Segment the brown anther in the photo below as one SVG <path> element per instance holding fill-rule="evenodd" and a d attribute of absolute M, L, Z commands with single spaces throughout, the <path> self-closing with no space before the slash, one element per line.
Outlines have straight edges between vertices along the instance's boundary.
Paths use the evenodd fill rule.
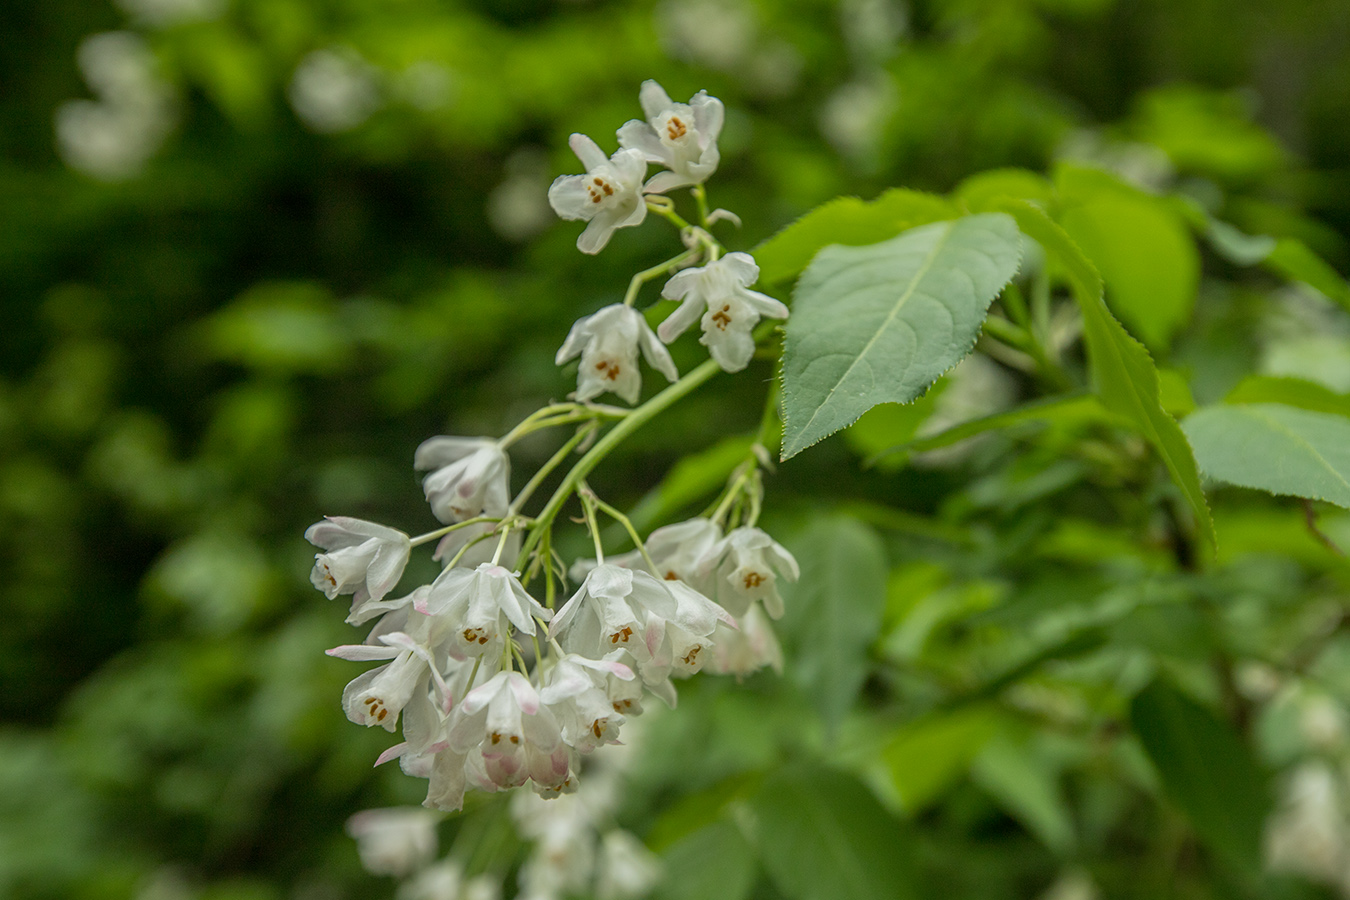
<path fill-rule="evenodd" d="M 616 644 L 622 642 L 627 643 L 632 634 L 632 628 L 625 625 L 622 629 L 610 635 L 611 643 Z"/>
<path fill-rule="evenodd" d="M 688 129 L 682 121 L 677 117 L 673 116 L 667 121 L 667 134 L 670 140 L 676 140 L 682 137 L 686 134 Z"/>
<path fill-rule="evenodd" d="M 603 738 L 602 737 L 604 729 L 602 724 L 603 720 L 598 719 L 593 721 L 591 728 L 592 732 L 597 739 Z"/>
<path fill-rule="evenodd" d="M 669 570 L 665 573 L 664 578 L 666 580 L 678 580 L 679 576 L 672 570 Z"/>
<path fill-rule="evenodd" d="M 612 381 L 617 380 L 622 369 L 619 363 L 609 360 L 602 360 L 595 365 L 597 371 L 604 372 L 607 379 Z"/>
<path fill-rule="evenodd" d="M 515 735 L 511 735 L 509 739 L 512 744 L 519 744 L 520 740 L 519 736 Z"/>
<path fill-rule="evenodd" d="M 622 700 L 614 701 L 612 705 L 616 712 L 622 714 L 631 708 L 633 704 L 631 700 L 625 699 Z"/>
<path fill-rule="evenodd" d="M 728 313 L 730 309 L 730 304 L 722 306 L 722 309 L 712 315 L 712 320 L 721 330 L 725 330 L 732 320 Z"/>
<path fill-rule="evenodd" d="M 603 186 L 605 183 L 603 179 L 597 176 L 593 178 L 593 183 L 598 186 Z"/>
<path fill-rule="evenodd" d="M 495 732 L 490 735 L 490 740 L 493 745 L 498 744 L 500 741 L 502 736 L 498 733 Z"/>
<path fill-rule="evenodd" d="M 751 589 L 759 586 L 764 580 L 763 576 L 757 572 L 749 572 L 744 577 L 744 585 L 746 589 Z"/>
<path fill-rule="evenodd" d="M 687 664 L 691 666 L 695 665 L 695 661 L 699 652 L 703 648 L 699 645 L 695 645 L 682 660 Z"/>
<path fill-rule="evenodd" d="M 386 717 L 388 713 L 388 709 L 381 708 L 376 717 L 377 721 L 383 722 Z"/>

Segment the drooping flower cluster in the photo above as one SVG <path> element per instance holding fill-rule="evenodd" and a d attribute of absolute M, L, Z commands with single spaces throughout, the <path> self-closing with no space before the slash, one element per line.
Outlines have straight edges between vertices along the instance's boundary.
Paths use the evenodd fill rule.
<path fill-rule="evenodd" d="M 768 621 L 784 612 L 778 582 L 799 576 L 794 558 L 756 525 L 763 493 L 755 454 L 738 470 L 709 514 L 654 530 L 645 541 L 624 514 L 600 500 L 584 479 L 627 432 L 622 423 L 596 442 L 606 423 L 637 414 L 592 402 L 606 392 L 634 405 L 641 395 L 639 356 L 673 383 L 680 378 L 666 345 L 701 318 L 704 344 L 723 371 L 743 370 L 755 352 L 754 328 L 761 317 L 784 318 L 787 307 L 751 289 L 759 270 L 747 253 L 726 253 L 707 231 L 722 211 L 708 213 L 703 183 L 716 168 L 723 106 L 700 91 L 688 104 L 675 103 L 652 81 L 640 93 L 646 121 L 631 121 L 618 132 L 623 148 L 608 160 L 591 139 L 575 134 L 571 141 L 588 174 L 559 178 L 549 198 L 563 217 L 589 220 L 578 246 L 596 253 L 617 226 L 640 223 L 650 209 L 681 227 L 681 254 L 635 277 L 626 299 L 576 321 L 556 357 L 559 365 L 580 357 L 575 401 L 552 404 L 529 416 L 503 438 L 436 436 L 419 445 L 413 458 L 431 514 L 444 526 L 418 536 L 356 518 L 329 517 L 305 533 L 318 548 L 311 581 L 330 598 L 352 595 L 348 623 L 371 628 L 363 642 L 328 650 L 336 658 L 380 664 L 350 681 L 341 700 L 350 721 L 403 736 L 376 763 L 397 759 L 406 773 L 429 780 L 425 806 L 458 811 L 468 790 L 491 792 L 528 785 L 543 799 L 576 791 L 584 759 L 604 745 L 619 743 L 623 727 L 643 711 L 648 692 L 674 707 L 677 680 L 705 667 L 741 676 L 767 665 L 781 669 L 781 653 Z M 567 425 L 578 430 L 513 498 L 508 450 L 513 441 L 536 430 Z M 596 559 L 567 567 L 552 549 L 553 527 L 566 503 L 576 497 L 596 546 Z M 674 272 L 662 294 L 681 305 L 654 331 L 632 302 L 645 279 Z M 353 821 L 370 854 L 389 870 L 410 867 L 379 818 Z M 400 596 L 394 596 L 414 548 L 434 541 L 440 574 Z M 638 549 L 605 559 L 597 516 L 602 513 L 624 525 Z M 524 514 L 533 491 L 576 450 L 585 452 L 536 515 Z M 670 199 L 649 196 L 678 187 L 693 187 L 702 225 L 691 226 L 674 214 Z M 646 402 L 640 424 L 717 371 L 706 363 L 683 391 L 667 391 Z M 618 896 L 643 866 L 617 866 L 596 890 Z M 620 860 L 636 858 L 629 837 L 617 837 L 601 848 Z M 427 885 L 456 882 L 457 872 L 427 869 Z M 642 184 L 648 161 L 669 169 Z"/>

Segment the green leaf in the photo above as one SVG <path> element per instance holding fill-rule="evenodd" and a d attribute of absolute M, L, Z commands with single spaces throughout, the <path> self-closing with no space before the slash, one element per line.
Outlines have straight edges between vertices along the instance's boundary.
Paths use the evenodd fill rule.
<path fill-rule="evenodd" d="M 1158 373 L 1146 349 L 1131 337 L 1112 316 L 1102 300 L 1103 286 L 1100 276 L 1068 235 L 1039 209 L 1025 202 L 1003 201 L 998 206 L 1015 217 L 1024 234 L 1036 240 L 1061 266 L 1082 312 L 1090 367 L 1095 389 L 1105 408 L 1129 421 L 1156 449 L 1195 517 L 1199 534 L 1212 550 L 1215 546 L 1214 524 L 1201 487 L 1194 455 L 1180 426 L 1162 409 Z"/>
<path fill-rule="evenodd" d="M 828 246 L 813 259 L 794 291 L 794 312 L 787 325 L 783 361 L 783 460 L 856 421 L 867 410 L 881 402 L 909 402 L 922 394 L 938 377 L 958 362 L 972 349 L 990 304 L 1016 272 L 1020 258 L 1020 238 L 1013 220 L 998 213 L 921 226 L 890 240 L 864 247 Z"/>
<path fill-rule="evenodd" d="M 760 282 L 771 284 L 787 281 L 802 272 L 818 251 L 830 244 L 866 245 L 885 240 L 915 226 L 957 217 L 958 213 L 952 204 L 941 196 L 905 189 L 891 189 L 869 203 L 853 196 L 836 198 L 812 210 L 759 245 L 753 253 L 760 270 Z"/>
<path fill-rule="evenodd" d="M 1189 320 L 1195 300 L 1199 277 L 1199 257 L 1187 228 L 1172 209 L 1158 199 L 1121 186 L 1098 189 L 1064 211 L 1060 220 L 1063 228 L 1097 267 L 1106 285 L 1106 295 L 1110 308 L 1151 346 L 1166 348 L 1177 331 Z"/>
<path fill-rule="evenodd" d="M 778 890 L 791 900 L 900 900 L 915 896 L 913 866 L 909 849 L 913 842 L 903 825 L 888 813 L 863 785 L 845 774 L 797 765 L 780 771 L 767 779 L 752 804 L 758 820 L 758 842 L 761 859 Z"/>
<path fill-rule="evenodd" d="M 1244 379 L 1224 398 L 1224 402 L 1230 404 L 1277 403 L 1309 410 L 1350 416 L 1350 396 L 1333 391 L 1323 385 L 1299 378 L 1252 375 Z"/>
<path fill-rule="evenodd" d="M 884 545 L 872 529 L 854 519 L 838 516 L 814 522 L 794 543 L 794 553 L 802 569 L 800 580 L 790 590 L 785 600 L 788 609 L 781 627 L 788 641 L 794 675 L 822 717 L 829 732 L 833 733 L 851 708 L 866 675 L 869 663 L 867 649 L 881 628 L 886 601 L 887 562 Z"/>
<path fill-rule="evenodd" d="M 991 740 L 975 760 L 971 770 L 974 780 L 1051 849 L 1062 854 L 1072 851 L 1076 838 L 1072 816 L 1059 783 L 1058 770 L 1046 754 L 1037 752 L 1034 735 L 1023 735 L 1019 739 L 1012 734 L 1000 734 Z"/>
<path fill-rule="evenodd" d="M 1350 509 L 1350 417 L 1271 403 L 1238 404 L 1203 408 L 1185 419 L 1184 428 L 1193 445 L 1202 470 L 1210 477 L 1233 484 L 1280 494 L 1328 501 Z"/>
<path fill-rule="evenodd" d="M 1350 286 L 1342 276 L 1304 243 L 1296 238 L 1281 237 L 1264 260 L 1265 267 L 1286 278 L 1307 284 L 1345 308 L 1350 309 Z"/>
<path fill-rule="evenodd" d="M 1160 680 L 1155 680 L 1132 700 L 1131 724 L 1159 773 L 1166 793 L 1187 815 L 1201 838 L 1233 867 L 1254 874 L 1261 862 L 1261 836 L 1270 802 L 1267 774 L 1258 764 L 1249 748 L 1230 727 L 1202 706 Z"/>
<path fill-rule="evenodd" d="M 660 900 L 704 900 L 715 897 L 721 900 L 740 900 L 748 894 L 756 879 L 757 867 L 753 849 L 732 822 L 718 820 L 688 835 L 668 848 L 663 855 L 665 875 L 655 895 Z"/>
<path fill-rule="evenodd" d="M 916 812 L 928 805 L 965 773 L 971 761 L 984 747 L 999 728 L 1001 716 L 994 708 L 983 705 L 973 705 L 930 715 L 907 724 L 896 730 L 881 754 L 881 759 L 906 810 Z"/>
<path fill-rule="evenodd" d="M 1054 201 L 1054 188 L 1045 176 L 1028 170 L 1008 168 L 980 172 L 962 181 L 953 192 L 953 197 L 973 210 L 987 209 L 990 202 L 998 199 L 1013 198 L 1035 202 L 1043 207 L 1049 207 Z"/>

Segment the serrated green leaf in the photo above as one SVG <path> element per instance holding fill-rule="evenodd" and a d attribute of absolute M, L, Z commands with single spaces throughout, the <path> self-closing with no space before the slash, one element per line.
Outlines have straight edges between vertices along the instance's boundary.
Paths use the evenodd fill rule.
<path fill-rule="evenodd" d="M 1050 206 L 1054 198 L 1054 188 L 1046 177 L 1030 170 L 1009 168 L 981 172 L 964 179 L 952 193 L 953 197 L 973 210 L 987 209 L 989 203 L 997 199 L 1012 198 L 1031 201 L 1043 206 Z"/>
<path fill-rule="evenodd" d="M 962 359 L 973 346 L 990 304 L 1018 269 L 1021 242 L 1014 221 L 1002 214 L 987 214 L 918 227 L 890 240 L 864 247 L 829 246 L 816 255 L 794 291 L 794 312 L 787 325 L 783 361 L 783 460 L 852 423 L 878 402 L 910 402 L 923 393 L 938 377 Z"/>
<path fill-rule="evenodd" d="M 885 240 L 915 226 L 957 217 L 958 213 L 952 204 L 940 196 L 907 189 L 891 189 L 869 203 L 853 196 L 836 198 L 812 210 L 759 245 L 753 253 L 760 270 L 760 281 L 766 284 L 784 282 L 799 275 L 819 250 L 830 244 L 866 245 Z"/>
<path fill-rule="evenodd" d="M 1248 746 L 1225 724 L 1204 707 L 1163 682 L 1155 680 L 1133 699 L 1130 712 L 1131 723 L 1160 775 L 1166 793 L 1187 815 L 1201 838 L 1233 867 L 1251 873 L 1259 869 L 1261 858 L 1261 836 L 1270 803 L 1267 774 L 1261 769 Z"/>
<path fill-rule="evenodd" d="M 1166 199 L 1148 195 L 1102 172 L 1062 165 L 1055 175 L 1066 205 L 1059 217 L 1060 224 L 1086 256 L 1091 259 L 1105 283 L 1107 305 L 1151 346 L 1166 348 L 1177 330 L 1189 320 L 1194 304 L 1199 278 L 1199 257 L 1186 224 Z"/>
<path fill-rule="evenodd" d="M 1190 415 L 1183 424 L 1203 471 L 1211 477 L 1233 484 L 1280 494 L 1328 501 L 1350 509 L 1350 418 L 1271 403 L 1211 406 Z"/>
<path fill-rule="evenodd" d="M 1286 278 L 1307 284 L 1343 307 L 1350 309 L 1350 284 L 1331 266 L 1315 253 L 1303 242 L 1295 238 L 1281 237 L 1263 261 L 1266 268 Z"/>
<path fill-rule="evenodd" d="M 1253 375 L 1243 379 L 1223 400 L 1228 404 L 1276 403 L 1308 410 L 1350 416 L 1350 396 L 1336 392 L 1320 384 L 1299 378 Z"/>
<path fill-rule="evenodd" d="M 758 820 L 758 843 L 761 860 L 779 891 L 791 900 L 899 900 L 915 896 L 913 864 L 909 847 L 913 844 L 903 825 L 886 811 L 869 791 L 853 778 L 836 772 L 800 766 L 779 771 L 766 780 L 752 806 Z"/>
<path fill-rule="evenodd" d="M 1041 210 L 1025 202 L 1001 201 L 998 208 L 1014 216 L 1023 233 L 1036 240 L 1061 267 L 1082 312 L 1090 366 L 1095 389 L 1105 408 L 1127 419 L 1156 449 L 1195 517 L 1199 534 L 1212 550 L 1215 546 L 1214 524 L 1201 487 L 1194 454 L 1178 423 L 1161 407 L 1159 375 L 1147 350 L 1130 336 L 1104 305 L 1102 279 L 1069 236 Z"/>
<path fill-rule="evenodd" d="M 884 546 L 873 530 L 855 519 L 839 516 L 812 523 L 794 543 L 793 551 L 801 567 L 801 578 L 787 593 L 783 632 L 787 637 L 794 676 L 812 701 L 831 734 L 849 712 L 869 668 L 867 650 L 881 628 L 886 599 L 887 562 Z"/>

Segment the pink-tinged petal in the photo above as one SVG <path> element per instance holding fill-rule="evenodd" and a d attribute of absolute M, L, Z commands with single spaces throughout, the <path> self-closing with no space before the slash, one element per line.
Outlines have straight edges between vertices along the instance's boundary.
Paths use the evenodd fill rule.
<path fill-rule="evenodd" d="M 666 110 L 676 105 L 668 94 L 657 81 L 648 79 L 641 84 L 639 95 L 639 102 L 648 120 L 656 119 Z"/>
<path fill-rule="evenodd" d="M 647 180 L 643 188 L 644 193 L 651 194 L 662 194 L 679 188 L 691 186 L 699 182 L 687 175 L 671 171 L 663 171 L 657 173 Z"/>
<path fill-rule="evenodd" d="M 698 132 L 701 146 L 706 147 L 715 145 L 724 124 L 724 105 L 719 99 L 710 96 L 704 91 L 700 91 L 688 102 L 694 111 L 695 125 Z"/>
<path fill-rule="evenodd" d="M 648 613 L 644 637 L 647 650 L 656 662 L 661 662 L 656 657 L 665 639 L 665 620 L 658 616 Z"/>
<path fill-rule="evenodd" d="M 672 154 L 660 141 L 653 129 L 648 123 L 637 120 L 630 120 L 618 129 L 617 135 L 621 147 L 639 152 L 647 162 L 669 164 L 672 160 Z"/>
<path fill-rule="evenodd" d="M 517 672 L 510 672 L 507 676 L 507 684 L 513 695 L 520 710 L 528 715 L 533 715 L 539 712 L 540 698 L 536 690 L 524 676 Z"/>
<path fill-rule="evenodd" d="M 504 684 L 501 672 L 491 679 L 469 691 L 460 705 L 460 712 L 466 717 L 474 716 L 486 708 Z"/>
<path fill-rule="evenodd" d="M 397 744 L 387 749 L 381 753 L 374 764 L 375 768 L 401 756 L 409 749 L 409 744 L 405 741 Z"/>
<path fill-rule="evenodd" d="M 369 661 L 394 659 L 402 653 L 401 649 L 388 646 L 372 646 L 364 645 L 344 645 L 326 650 L 325 655 L 350 661 L 358 661 L 365 662 Z"/>

